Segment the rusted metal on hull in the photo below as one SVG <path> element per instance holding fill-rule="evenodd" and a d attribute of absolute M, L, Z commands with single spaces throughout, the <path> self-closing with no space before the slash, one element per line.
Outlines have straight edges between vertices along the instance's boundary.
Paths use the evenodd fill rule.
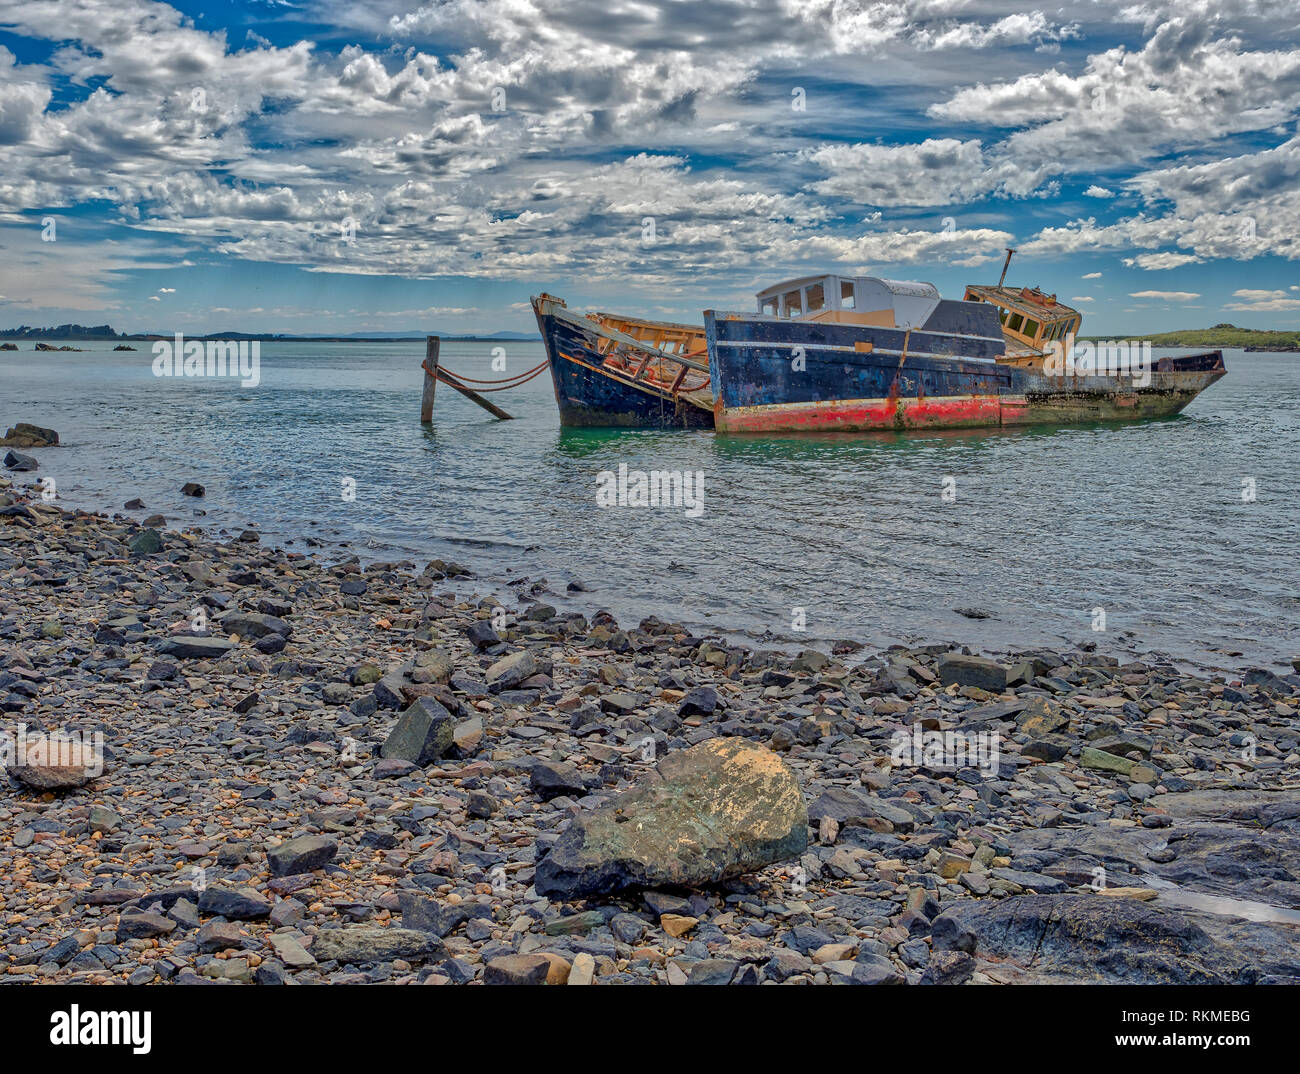
<path fill-rule="evenodd" d="M 981 396 L 917 399 L 901 399 L 895 396 L 876 400 L 842 400 L 749 407 L 729 408 L 720 414 L 715 411 L 715 424 L 719 431 L 741 433 L 806 431 L 811 432 L 856 432 L 937 428 L 970 428 L 1000 425 L 1000 399 L 996 396 Z"/>
<path fill-rule="evenodd" d="M 711 397 L 683 391 L 684 375 L 693 369 L 703 371 L 704 367 L 683 356 L 668 353 L 598 321 L 570 313 L 562 301 L 546 294 L 532 300 L 545 346 L 562 426 L 570 427 L 677 428 L 712 428 Z M 646 377 L 651 360 L 674 367 L 674 373 L 666 382 Z M 680 328 L 689 333 L 689 326 L 662 326 L 666 329 Z M 630 355 L 636 358 L 634 366 L 623 359 Z"/>
<path fill-rule="evenodd" d="M 729 432 L 858 431 L 994 427 L 1145 419 L 1175 415 L 1226 372 L 1220 352 L 1163 359 L 1134 367 L 1128 346 L 1101 344 L 1104 368 L 1121 370 L 1117 377 L 1075 371 L 1097 368 L 1086 355 L 1075 362 L 1072 335 L 1063 340 L 1060 332 L 1078 323 L 1079 313 L 1032 289 L 976 288 L 978 301 L 945 301 L 931 284 L 826 276 L 792 281 L 760 293 L 760 310 L 773 305 L 778 313 L 705 313 L 703 328 L 600 313 L 576 314 L 551 295 L 534 298 L 563 425 L 659 428 L 714 428 Z M 1025 323 L 1019 342 L 1003 319 L 1028 302 L 1036 318 Z M 1068 375 L 1057 375 L 1063 355 Z"/>
<path fill-rule="evenodd" d="M 983 428 L 1141 420 L 1169 417 L 1181 412 L 1204 388 L 1154 388 L 1144 391 L 1070 391 L 1030 392 L 1025 395 L 976 395 L 939 399 L 912 399 L 842 400 L 732 408 L 715 414 L 715 428 L 731 433 L 904 431 L 946 428 Z M 1206 376 L 1204 387 L 1223 374 Z"/>
<path fill-rule="evenodd" d="M 972 353 L 962 357 L 956 337 L 944 340 L 944 353 L 937 353 L 934 325 L 893 339 L 886 329 L 867 326 L 831 326 L 709 311 L 705 319 L 713 379 L 718 388 L 714 409 L 715 427 L 723 432 L 766 433 L 798 431 L 843 432 L 993 427 L 1148 419 L 1175 415 L 1225 372 L 1220 352 L 1161 360 L 1143 376 L 1073 375 L 1058 378 L 1030 368 L 982 358 L 983 331 L 968 337 Z M 920 338 L 926 350 L 914 350 Z"/>

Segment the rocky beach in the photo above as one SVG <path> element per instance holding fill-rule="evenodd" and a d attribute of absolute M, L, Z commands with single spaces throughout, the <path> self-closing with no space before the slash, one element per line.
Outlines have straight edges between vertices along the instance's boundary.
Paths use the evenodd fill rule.
<path fill-rule="evenodd" d="M 1076 650 L 973 654 L 942 644 L 869 652 L 849 640 L 820 651 L 758 651 L 656 619 L 622 623 L 598 609 L 558 612 L 544 578 L 490 586 L 450 561 L 370 563 L 265 548 L 254 530 L 224 534 L 171 531 L 138 500 L 112 518 L 66 509 L 16 473 L 0 481 L 0 699 L 9 752 L 0 816 L 0 982 L 13 983 L 747 984 L 1300 983 L 1300 673 L 1258 667 L 1232 679 Z"/>

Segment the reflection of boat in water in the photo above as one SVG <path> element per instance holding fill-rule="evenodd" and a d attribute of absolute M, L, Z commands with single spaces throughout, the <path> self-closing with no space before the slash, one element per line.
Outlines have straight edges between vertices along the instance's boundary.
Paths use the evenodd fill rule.
<path fill-rule="evenodd" d="M 757 313 L 704 312 L 704 329 L 600 314 L 577 315 L 548 294 L 533 300 L 553 375 L 563 425 L 715 427 L 730 432 L 842 432 L 1056 424 L 1163 417 L 1176 414 L 1226 372 L 1220 351 L 1149 361 L 1149 345 L 1110 345 L 1096 350 L 1097 360 L 1073 365 L 1074 339 L 1082 314 L 1036 289 L 1004 287 L 1006 264 L 997 286 L 969 286 L 962 301 L 942 299 L 933 284 L 830 275 L 800 278 L 759 292 Z"/>

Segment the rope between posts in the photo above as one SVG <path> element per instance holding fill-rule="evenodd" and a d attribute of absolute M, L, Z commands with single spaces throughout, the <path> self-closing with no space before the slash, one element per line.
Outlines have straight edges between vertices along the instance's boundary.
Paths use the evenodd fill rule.
<path fill-rule="evenodd" d="M 540 374 L 542 370 L 540 369 L 535 371 L 530 375 L 512 383 L 504 384 L 498 387 L 479 387 L 473 390 L 481 394 L 503 391 L 521 386 Z M 446 374 L 440 369 L 436 379 L 452 386 L 466 387 L 454 374 Z"/>
<path fill-rule="evenodd" d="M 439 365 L 436 370 L 430 369 L 427 359 L 421 364 L 426 373 L 430 373 L 446 383 L 451 383 L 444 379 L 444 375 L 461 384 L 492 385 L 499 385 L 499 387 L 481 388 L 481 392 L 499 391 L 520 386 L 537 376 L 546 368 L 548 364 L 545 360 L 535 367 L 518 375 L 497 380 L 485 380 L 466 377 Z"/>

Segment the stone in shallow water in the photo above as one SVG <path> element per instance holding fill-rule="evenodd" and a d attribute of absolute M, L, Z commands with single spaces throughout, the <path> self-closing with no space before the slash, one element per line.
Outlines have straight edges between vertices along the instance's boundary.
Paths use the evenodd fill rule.
<path fill-rule="evenodd" d="M 808 842 L 808 810 L 794 774 L 774 752 L 740 739 L 720 737 L 669 755 L 630 790 L 589 813 L 577 816 L 538 864 L 534 883 L 539 894 L 564 900 L 648 887 L 691 887 L 714 884 L 802 854 Z"/>
<path fill-rule="evenodd" d="M 1 446 L 30 447 L 55 446 L 59 444 L 59 434 L 51 429 L 34 425 L 30 423 L 20 422 L 7 429 L 4 439 L 0 441 Z"/>
<path fill-rule="evenodd" d="M 7 451 L 4 457 L 4 464 L 7 469 L 17 472 L 31 472 L 38 469 L 38 462 L 34 457 L 15 451 Z"/>

